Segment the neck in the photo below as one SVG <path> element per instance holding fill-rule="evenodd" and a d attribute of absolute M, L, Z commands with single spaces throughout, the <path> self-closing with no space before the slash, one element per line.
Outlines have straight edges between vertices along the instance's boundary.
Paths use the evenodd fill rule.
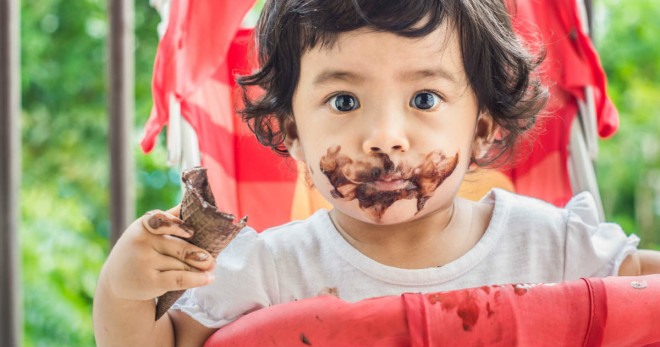
<path fill-rule="evenodd" d="M 471 222 L 472 216 L 472 204 L 462 199 L 458 199 L 450 205 L 408 222 L 389 225 L 381 225 L 363 222 L 350 217 L 335 210 L 331 211 L 331 217 L 340 234 L 355 248 L 364 254 L 377 261 L 386 265 L 403 268 L 423 268 L 441 266 L 457 258 L 471 248 L 477 242 L 473 242 L 473 235 L 470 231 L 474 229 Z"/>

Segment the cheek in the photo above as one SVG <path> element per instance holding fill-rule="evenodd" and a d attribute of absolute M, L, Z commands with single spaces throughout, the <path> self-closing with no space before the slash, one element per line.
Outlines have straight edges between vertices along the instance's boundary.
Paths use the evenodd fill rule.
<path fill-rule="evenodd" d="M 298 154 L 301 154 L 301 159 L 295 158 L 293 159 L 305 161 L 311 173 L 317 173 L 321 171 L 321 164 L 323 161 L 323 157 L 327 155 L 328 151 L 338 146 L 338 144 L 347 144 L 345 137 L 337 136 L 336 131 L 332 132 L 320 131 L 317 129 L 306 128 L 308 131 L 301 135 L 299 142 L 299 149 Z"/>

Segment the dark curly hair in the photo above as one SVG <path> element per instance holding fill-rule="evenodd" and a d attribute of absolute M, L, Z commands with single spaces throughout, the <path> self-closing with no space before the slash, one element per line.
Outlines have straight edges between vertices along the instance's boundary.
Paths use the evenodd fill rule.
<path fill-rule="evenodd" d="M 297 137 L 292 110 L 292 99 L 299 79 L 301 55 L 319 45 L 330 46 L 336 42 L 339 34 L 364 27 L 395 33 L 404 37 L 422 37 L 432 32 L 446 20 L 455 28 L 459 36 L 464 67 L 471 87 L 475 93 L 480 111 L 487 111 L 500 128 L 500 136 L 493 142 L 488 156 L 478 161 L 472 157 L 473 162 L 481 166 L 494 164 L 504 153 L 507 160 L 520 136 L 533 126 L 548 97 L 548 93 L 535 72 L 542 59 L 531 54 L 513 31 L 510 16 L 503 0 L 267 0 L 255 30 L 255 43 L 258 48 L 259 69 L 255 74 L 237 77 L 245 107 L 238 111 L 262 144 L 271 148 L 280 155 L 289 156 L 283 142 L 286 136 Z M 249 89 L 255 85 L 265 92 L 256 98 Z"/>

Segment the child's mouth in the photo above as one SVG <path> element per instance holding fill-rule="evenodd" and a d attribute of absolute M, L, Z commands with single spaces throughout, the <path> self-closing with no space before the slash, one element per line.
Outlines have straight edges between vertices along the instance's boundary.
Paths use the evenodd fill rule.
<path fill-rule="evenodd" d="M 372 182 L 370 182 L 376 189 L 384 191 L 393 191 L 398 190 L 405 189 L 410 186 L 410 182 L 399 177 L 394 175 L 387 175 L 376 180 Z"/>
<path fill-rule="evenodd" d="M 402 164 L 395 165 L 386 154 L 380 155 L 375 159 L 381 163 L 354 161 L 346 155 L 340 153 L 341 146 L 334 146 L 329 148 L 326 155 L 321 158 L 320 167 L 334 188 L 331 192 L 332 197 L 343 200 L 358 200 L 360 208 L 370 211 L 376 221 L 380 220 L 386 209 L 398 200 L 417 198 L 417 214 L 421 211 L 426 202 L 445 179 L 452 174 L 457 165 L 459 156 L 458 152 L 454 157 L 448 157 L 439 151 L 435 151 L 428 154 L 421 164 L 414 167 Z"/>

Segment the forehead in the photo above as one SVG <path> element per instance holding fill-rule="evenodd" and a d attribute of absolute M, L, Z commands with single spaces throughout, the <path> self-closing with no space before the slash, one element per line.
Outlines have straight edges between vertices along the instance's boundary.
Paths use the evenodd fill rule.
<path fill-rule="evenodd" d="M 408 38 L 390 32 L 376 31 L 368 27 L 340 34 L 331 45 L 318 46 L 305 52 L 301 58 L 301 82 L 307 82 L 316 85 L 337 79 L 343 79 L 357 75 L 363 76 L 396 77 L 400 79 L 419 77 L 440 77 L 461 85 L 466 84 L 466 79 L 458 36 L 453 26 L 442 24 L 437 29 L 425 36 L 416 38 Z"/>

